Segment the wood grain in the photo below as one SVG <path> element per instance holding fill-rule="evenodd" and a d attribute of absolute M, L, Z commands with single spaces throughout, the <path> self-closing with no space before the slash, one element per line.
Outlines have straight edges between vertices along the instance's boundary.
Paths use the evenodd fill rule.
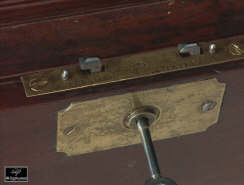
<path fill-rule="evenodd" d="M 114 1 L 108 0 L 91 0 L 87 1 L 83 0 L 0 0 L 0 27 L 4 27 L 19 24 L 30 23 L 36 21 L 45 21 L 56 18 L 79 15 L 90 13 L 94 13 L 106 10 L 122 8 L 130 6 L 134 6 L 142 4 L 149 4 L 155 2 L 159 2 L 159 0 L 118 0 Z M 168 0 L 163 0 L 166 2 Z"/>
<path fill-rule="evenodd" d="M 162 1 L 147 3 L 142 3 L 136 6 L 129 5 L 123 8 L 112 9 L 108 9 L 91 14 L 81 14 L 72 17 L 58 18 L 52 18 L 44 19 L 46 11 L 37 14 L 43 15 L 39 22 L 35 21 L 30 24 L 24 24 L 14 23 L 15 26 L 7 27 L 3 25 L 0 31 L 0 78 L 6 78 L 20 75 L 26 73 L 68 64 L 77 63 L 78 56 L 98 56 L 102 58 L 106 58 L 164 47 L 175 45 L 183 42 L 204 41 L 226 37 L 244 33 L 244 1 L 228 0 L 217 1 L 207 0 L 198 1 L 194 0 L 188 0 L 186 1 L 175 1 L 175 3 L 169 3 L 166 1 Z M 23 8 L 22 13 L 29 12 Z M 10 17 L 20 18 L 20 15 Z M 11 22 L 7 17 L 7 22 Z M 8 15 L 8 13 L 3 14 Z"/>

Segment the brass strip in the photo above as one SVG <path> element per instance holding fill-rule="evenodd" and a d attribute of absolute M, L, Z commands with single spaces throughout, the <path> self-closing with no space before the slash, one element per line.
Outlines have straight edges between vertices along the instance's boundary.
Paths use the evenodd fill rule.
<path fill-rule="evenodd" d="M 241 37 L 228 39 L 219 40 L 212 42 L 203 42 L 199 44 L 203 52 L 203 54 L 197 56 L 181 57 L 178 53 L 178 49 L 175 47 L 164 49 L 132 55 L 102 60 L 104 67 L 104 71 L 99 73 L 92 74 L 81 72 L 78 65 L 73 65 L 61 67 L 54 69 L 26 75 L 21 77 L 22 82 L 24 86 L 25 92 L 27 97 L 35 96 L 59 92 L 99 85 L 139 78 L 146 77 L 178 71 L 185 70 L 229 62 L 238 61 L 244 59 L 244 52 L 241 52 L 244 47 L 244 36 Z M 217 50 L 216 53 L 211 55 L 209 52 L 209 45 L 214 42 L 217 46 Z M 70 75 L 69 80 L 62 80 L 61 76 L 62 70 L 68 70 Z"/>

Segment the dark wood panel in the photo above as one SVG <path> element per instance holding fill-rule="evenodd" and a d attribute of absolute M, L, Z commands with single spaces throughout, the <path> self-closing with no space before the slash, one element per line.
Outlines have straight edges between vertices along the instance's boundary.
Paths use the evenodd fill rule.
<path fill-rule="evenodd" d="M 0 166 L 11 165 L 29 165 L 29 176 L 31 185 L 65 185 L 69 184 L 76 185 L 92 185 L 96 184 L 103 185 L 123 185 L 127 184 L 142 185 L 149 174 L 142 146 L 138 145 L 72 157 L 68 157 L 62 153 L 57 153 L 55 149 L 56 143 L 57 110 L 58 111 L 66 107 L 72 102 L 98 97 L 99 94 L 104 96 L 128 91 L 135 89 L 146 88 L 166 86 L 162 78 L 161 80 L 148 82 L 143 81 L 134 86 L 124 89 L 120 86 L 116 91 L 109 88 L 94 92 L 90 92 L 88 97 L 80 91 L 76 94 L 68 93 L 61 96 L 51 101 L 52 96 L 42 96 L 49 101 L 33 98 L 25 98 L 21 84 L 12 84 L 0 86 L 0 94 L 1 102 L 0 115 L 0 151 L 1 155 Z M 221 185 L 227 185 L 232 184 L 239 185 L 243 185 L 244 181 L 243 170 L 244 172 L 244 153 L 243 142 L 244 130 L 243 117 L 244 87 L 243 78 L 244 70 L 243 65 L 238 67 L 222 71 L 220 67 L 211 77 L 216 77 L 222 82 L 226 83 L 227 87 L 220 116 L 219 123 L 210 128 L 206 132 L 177 138 L 160 141 L 155 143 L 163 175 L 171 177 L 176 180 L 179 185 L 204 185 L 208 184 Z M 186 78 L 180 76 L 177 78 L 185 81 L 209 78 L 209 73 L 201 73 L 200 72 Z M 0 173 L 0 179 L 3 179 L 3 173 Z M 174 81 L 174 83 L 179 83 L 179 81 Z M 11 106 L 6 103 L 10 102 Z M 168 84 L 173 84 L 172 81 Z"/>
<path fill-rule="evenodd" d="M 195 1 L 197 0 L 189 0 L 187 1 L 175 1 L 175 3 L 170 3 L 163 1 L 156 3 L 101 12 L 99 13 L 61 19 L 44 22 L 21 25 L 0 30 L 0 78 L 5 78 L 13 76 L 17 76 L 24 73 L 67 64 L 76 63 L 79 56 L 89 56 L 110 57 L 148 50 L 156 48 L 165 47 L 188 41 L 202 41 L 215 39 L 244 33 L 244 1 L 230 0 L 215 1 L 209 0 Z"/>
<path fill-rule="evenodd" d="M 0 27 L 4 27 L 18 24 L 29 23 L 35 21 L 45 21 L 51 18 L 55 18 L 69 16 L 79 15 L 87 13 L 92 13 L 105 10 L 116 8 L 121 8 L 129 6 L 133 6 L 141 4 L 148 4 L 153 2 L 157 2 L 160 0 L 118 0 L 114 1 L 108 0 L 90 0 L 88 1 L 80 0 L 24 0 L 2 0 L 0 3 Z"/>

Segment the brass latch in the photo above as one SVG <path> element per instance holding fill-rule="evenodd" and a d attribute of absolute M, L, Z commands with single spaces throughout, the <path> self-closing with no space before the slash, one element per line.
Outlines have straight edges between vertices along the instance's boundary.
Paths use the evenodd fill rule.
<path fill-rule="evenodd" d="M 35 73 L 22 76 L 21 78 L 25 91 L 27 97 L 35 96 L 65 91 L 99 85 L 146 77 L 178 71 L 185 70 L 229 62 L 238 61 L 244 59 L 244 37 L 242 37 L 227 39 L 217 40 L 213 42 L 203 42 L 196 44 L 180 45 L 179 48 L 175 47 L 126 56 L 101 60 L 97 57 L 79 60 L 82 64 L 72 65 Z M 181 56 L 187 52 L 190 54 L 187 57 Z"/>

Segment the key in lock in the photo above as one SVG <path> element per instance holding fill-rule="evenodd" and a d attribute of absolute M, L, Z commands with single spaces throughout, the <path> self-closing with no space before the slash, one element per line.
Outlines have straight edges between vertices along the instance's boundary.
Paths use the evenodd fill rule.
<path fill-rule="evenodd" d="M 147 106 L 136 109 L 125 118 L 124 123 L 127 128 L 131 128 L 136 129 L 139 131 L 146 156 L 151 174 L 151 178 L 146 181 L 144 185 L 177 185 L 176 182 L 171 179 L 167 177 L 163 177 L 161 176 L 159 167 L 156 155 L 152 141 L 150 132 L 149 128 L 152 124 L 156 122 L 159 116 L 160 112 L 158 108 L 151 106 Z"/>

